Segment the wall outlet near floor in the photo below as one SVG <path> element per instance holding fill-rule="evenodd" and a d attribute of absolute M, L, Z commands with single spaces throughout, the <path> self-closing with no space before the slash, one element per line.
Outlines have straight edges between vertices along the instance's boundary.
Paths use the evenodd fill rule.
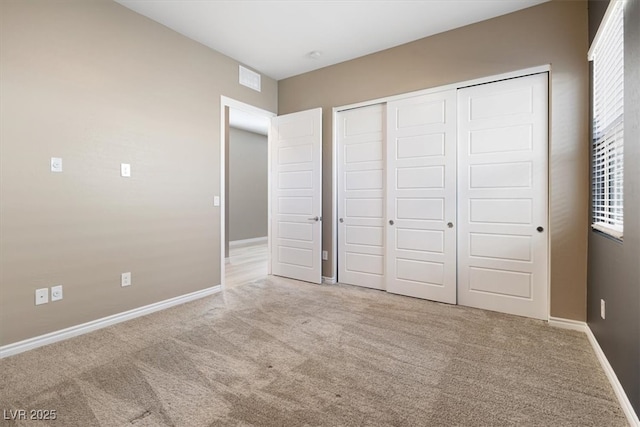
<path fill-rule="evenodd" d="M 601 299 L 600 308 L 600 314 L 602 319 L 605 319 L 605 310 L 606 312 L 605 300 L 603 299 Z"/>
<path fill-rule="evenodd" d="M 323 250 L 322 253 L 322 259 L 324 260 L 328 260 L 328 251 Z"/>
<path fill-rule="evenodd" d="M 63 299 L 63 289 L 62 285 L 56 285 L 51 288 L 51 302 L 61 300 Z"/>
<path fill-rule="evenodd" d="M 35 305 L 39 305 L 48 303 L 49 301 L 49 289 L 47 288 L 42 288 L 40 289 L 36 289 L 35 294 Z"/>
<path fill-rule="evenodd" d="M 121 285 L 122 287 L 129 286 L 132 284 L 131 276 L 131 272 L 126 272 L 121 274 Z"/>

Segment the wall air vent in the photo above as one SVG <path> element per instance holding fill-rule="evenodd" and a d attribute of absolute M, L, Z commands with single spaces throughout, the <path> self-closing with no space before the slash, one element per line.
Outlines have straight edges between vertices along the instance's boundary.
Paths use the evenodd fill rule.
<path fill-rule="evenodd" d="M 255 90 L 259 92 L 261 91 L 261 75 L 240 65 L 239 68 L 239 82 L 240 84 Z"/>

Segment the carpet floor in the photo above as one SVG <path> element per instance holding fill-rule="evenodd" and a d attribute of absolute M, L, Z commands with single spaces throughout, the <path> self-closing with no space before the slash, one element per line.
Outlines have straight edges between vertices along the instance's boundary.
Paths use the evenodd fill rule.
<path fill-rule="evenodd" d="M 223 291 L 219 294 L 1 360 L 0 365 L 0 424 L 10 426 L 303 426 L 627 426 L 626 419 L 584 333 L 549 327 L 545 322 L 486 311 L 419 300 L 346 285 L 315 285 L 271 277 Z M 18 409 L 56 410 L 56 421 L 10 420 L 9 414 Z"/>

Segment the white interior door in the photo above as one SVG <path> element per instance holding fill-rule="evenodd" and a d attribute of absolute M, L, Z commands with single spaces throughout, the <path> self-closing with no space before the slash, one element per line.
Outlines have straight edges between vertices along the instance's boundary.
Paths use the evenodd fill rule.
<path fill-rule="evenodd" d="M 541 319 L 547 319 L 547 287 L 548 249 L 547 245 L 548 191 L 547 183 L 548 121 L 548 102 L 547 73 L 466 88 L 458 90 L 459 186 L 458 300 L 459 304 Z"/>
<path fill-rule="evenodd" d="M 387 224 L 386 243 L 387 291 L 400 294 L 455 304 L 456 300 L 456 234 L 454 226 L 456 214 L 456 96 L 455 89 L 391 102 L 387 106 Z"/>
<path fill-rule="evenodd" d="M 337 133 L 338 197 L 338 277 L 340 282 L 355 285 L 379 289 L 384 289 L 384 166 L 384 106 L 379 104 L 340 112 L 336 115 Z"/>
<path fill-rule="evenodd" d="M 321 179 L 322 163 L 321 153 L 322 141 L 322 110 L 320 108 L 276 117 L 272 118 L 270 136 L 271 142 L 271 210 L 272 214 L 271 253 L 272 274 L 315 283 L 321 283 L 321 259 L 322 207 L 321 203 L 322 195 Z"/>

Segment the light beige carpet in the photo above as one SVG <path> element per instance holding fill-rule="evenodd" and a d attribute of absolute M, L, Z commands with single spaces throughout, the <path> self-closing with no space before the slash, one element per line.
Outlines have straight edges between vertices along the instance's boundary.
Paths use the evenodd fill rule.
<path fill-rule="evenodd" d="M 272 278 L 240 286 L 213 296 L 0 361 L 0 410 L 56 409 L 56 422 L 25 422 L 0 419 L 2 425 L 109 426 L 499 426 L 624 426 L 626 420 L 584 334 L 553 328 L 540 321 L 414 299 L 356 287 L 316 285 Z"/>

